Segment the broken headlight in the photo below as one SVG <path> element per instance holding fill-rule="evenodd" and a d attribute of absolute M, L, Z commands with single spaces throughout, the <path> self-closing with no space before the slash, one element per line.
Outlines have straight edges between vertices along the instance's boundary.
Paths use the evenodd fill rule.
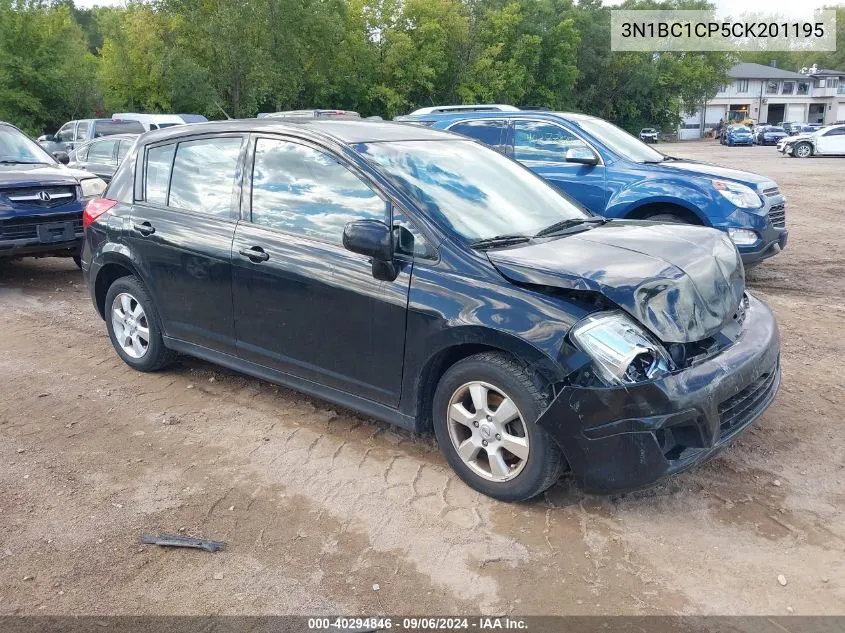
<path fill-rule="evenodd" d="M 667 375 L 671 368 L 671 360 L 664 347 L 640 326 L 624 313 L 617 311 L 596 313 L 585 318 L 572 328 L 570 335 L 576 346 L 591 357 L 596 374 L 611 386 L 636 383 L 661 377 Z"/>

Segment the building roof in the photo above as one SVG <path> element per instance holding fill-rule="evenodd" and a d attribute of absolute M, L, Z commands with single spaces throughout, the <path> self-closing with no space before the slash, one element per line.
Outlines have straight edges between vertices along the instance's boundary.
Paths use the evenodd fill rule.
<path fill-rule="evenodd" d="M 765 65 L 753 63 L 739 63 L 727 71 L 728 76 L 737 79 L 806 79 L 806 75 Z"/>

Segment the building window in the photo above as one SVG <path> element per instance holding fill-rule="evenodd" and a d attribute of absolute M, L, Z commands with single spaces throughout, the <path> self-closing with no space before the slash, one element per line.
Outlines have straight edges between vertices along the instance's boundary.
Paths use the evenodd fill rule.
<path fill-rule="evenodd" d="M 766 86 L 766 94 L 778 94 L 778 81 L 767 81 Z"/>
<path fill-rule="evenodd" d="M 809 82 L 803 81 L 798 83 L 797 90 L 797 95 L 808 95 L 810 86 Z"/>
<path fill-rule="evenodd" d="M 749 79 L 741 79 L 736 82 L 737 84 L 737 93 L 747 93 L 749 88 Z"/>
<path fill-rule="evenodd" d="M 782 85 L 782 95 L 790 95 L 794 93 L 795 87 L 795 82 L 789 81 L 785 81 Z"/>

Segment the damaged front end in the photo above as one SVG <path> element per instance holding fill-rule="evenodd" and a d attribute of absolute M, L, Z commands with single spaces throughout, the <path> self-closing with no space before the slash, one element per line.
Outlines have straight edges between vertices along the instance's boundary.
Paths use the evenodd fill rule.
<path fill-rule="evenodd" d="M 744 273 L 735 247 L 721 234 L 712 230 L 641 223 L 614 223 L 613 230 L 597 229 L 555 242 L 518 249 L 494 251 L 488 255 L 500 272 L 515 282 L 562 292 L 591 293 L 602 298 L 597 309 L 569 330 L 568 342 L 585 356 L 583 364 L 557 387 L 555 399 L 536 422 L 557 440 L 582 488 L 588 492 L 604 493 L 642 488 L 709 458 L 745 430 L 772 403 L 780 383 L 778 330 L 773 315 L 765 304 L 744 292 Z"/>

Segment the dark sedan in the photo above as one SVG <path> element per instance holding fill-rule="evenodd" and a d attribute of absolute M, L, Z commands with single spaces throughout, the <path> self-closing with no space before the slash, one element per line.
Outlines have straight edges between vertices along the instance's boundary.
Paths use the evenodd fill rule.
<path fill-rule="evenodd" d="M 83 272 L 117 355 L 137 371 L 157 371 L 182 352 L 292 388 L 418 432 L 433 431 L 448 463 L 469 486 L 501 500 L 521 500 L 537 495 L 568 471 L 588 490 L 607 492 L 644 487 L 709 458 L 743 432 L 772 403 L 780 382 L 778 330 L 768 306 L 745 291 L 743 265 L 729 236 L 706 227 L 604 218 L 592 215 L 519 163 L 475 141 L 419 126 L 346 120 L 280 120 L 264 119 L 168 128 L 143 135 L 119 169 L 105 194 L 86 207 Z"/>
<path fill-rule="evenodd" d="M 70 152 L 68 167 L 86 170 L 98 176 L 105 181 L 109 182 L 120 163 L 132 147 L 139 135 L 135 134 L 120 134 L 99 138 L 79 146 Z"/>
<path fill-rule="evenodd" d="M 756 144 L 763 145 L 777 145 L 780 140 L 789 136 L 783 128 L 775 126 L 764 126 L 754 131 L 754 139 Z"/>

